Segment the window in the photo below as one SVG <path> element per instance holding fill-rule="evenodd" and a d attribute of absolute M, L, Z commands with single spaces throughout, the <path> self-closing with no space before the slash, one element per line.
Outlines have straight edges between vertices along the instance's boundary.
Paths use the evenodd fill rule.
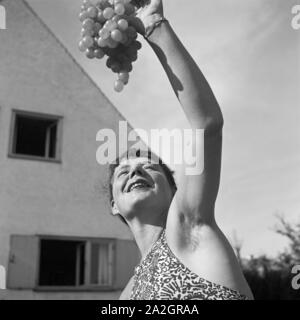
<path fill-rule="evenodd" d="M 59 160 L 60 155 L 61 117 L 55 116 L 22 111 L 18 111 L 14 110 L 12 117 L 12 128 L 9 155 L 15 157 L 43 160 Z"/>
<path fill-rule="evenodd" d="M 91 286 L 108 287 L 112 286 L 113 264 L 114 241 L 105 239 L 80 241 L 42 239 L 40 243 L 39 281 L 39 286 L 45 286 L 66 287 L 71 286 L 75 287 L 86 286 Z"/>
<path fill-rule="evenodd" d="M 7 277 L 7 289 L 27 289 L 49 291 L 87 291 L 120 290 L 124 288 L 133 274 L 134 268 L 138 263 L 140 257 L 138 248 L 133 240 L 127 240 L 103 238 L 85 238 L 57 236 L 17 235 L 11 235 L 10 244 L 10 250 Z"/>
<path fill-rule="evenodd" d="M 84 254 L 85 252 L 84 243 L 85 242 L 52 240 L 41 240 L 40 249 L 39 286 L 76 286 L 84 284 Z"/>
<path fill-rule="evenodd" d="M 93 285 L 110 286 L 112 283 L 112 277 L 113 269 L 112 271 L 113 259 L 113 244 L 107 242 L 105 243 L 91 243 L 91 249 L 90 280 L 90 284 Z"/>

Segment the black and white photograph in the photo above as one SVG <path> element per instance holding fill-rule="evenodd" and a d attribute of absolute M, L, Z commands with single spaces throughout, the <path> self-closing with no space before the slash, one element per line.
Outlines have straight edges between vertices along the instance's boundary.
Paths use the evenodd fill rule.
<path fill-rule="evenodd" d="M 138 308 L 118 309 L 118 304 L 130 300 L 178 301 L 172 307 L 161 312 L 154 308 L 151 314 L 200 314 L 201 301 L 184 305 L 190 300 L 300 300 L 300 2 L 296 0 L 41 0 L 0 0 L 0 300 L 78 300 L 111 301 L 100 312 L 102 316 L 138 316 Z"/>

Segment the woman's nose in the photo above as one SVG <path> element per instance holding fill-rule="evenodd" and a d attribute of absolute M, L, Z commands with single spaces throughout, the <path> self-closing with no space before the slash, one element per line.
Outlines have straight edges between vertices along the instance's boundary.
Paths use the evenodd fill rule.
<path fill-rule="evenodd" d="M 136 165 L 132 167 L 130 173 L 130 177 L 131 179 L 134 175 L 138 175 L 143 176 L 144 174 L 144 172 L 141 166 L 142 165 Z"/>

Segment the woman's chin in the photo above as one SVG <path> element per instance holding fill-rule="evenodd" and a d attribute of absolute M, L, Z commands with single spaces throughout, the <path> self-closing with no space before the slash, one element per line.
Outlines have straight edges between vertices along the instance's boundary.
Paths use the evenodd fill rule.
<path fill-rule="evenodd" d="M 137 189 L 132 191 L 131 191 L 129 195 L 132 202 L 133 201 L 142 201 L 150 199 L 154 199 L 154 196 L 150 189 Z"/>
<path fill-rule="evenodd" d="M 157 200 L 154 193 L 149 190 L 150 191 L 143 191 L 139 190 L 138 192 L 137 190 L 130 194 L 130 196 L 128 200 L 127 198 L 128 203 L 134 210 L 138 207 L 143 206 L 143 207 L 150 206 L 154 206 L 157 202 Z"/>

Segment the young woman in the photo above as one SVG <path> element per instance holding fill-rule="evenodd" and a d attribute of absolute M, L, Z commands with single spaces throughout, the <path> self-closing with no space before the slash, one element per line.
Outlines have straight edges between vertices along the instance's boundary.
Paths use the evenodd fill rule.
<path fill-rule="evenodd" d="M 177 190 L 171 173 L 164 164 L 152 164 L 147 156 L 131 157 L 124 157 L 114 166 L 111 181 L 112 201 L 111 201 L 113 215 L 119 215 L 125 220 L 132 232 L 142 256 L 142 260 L 136 268 L 133 276 L 121 295 L 121 299 L 252 299 L 252 294 L 241 270 L 232 248 L 215 221 L 214 208 L 219 185 L 221 158 L 223 117 L 218 104 L 206 80 L 196 64 L 177 37 L 170 24 L 164 17 L 162 0 L 137 1 L 141 6 L 137 13 L 137 18 L 132 21 L 139 33 L 146 38 L 162 65 L 190 124 L 192 129 L 204 129 L 204 171 L 198 175 L 186 175 L 184 170 L 178 182 Z"/>

